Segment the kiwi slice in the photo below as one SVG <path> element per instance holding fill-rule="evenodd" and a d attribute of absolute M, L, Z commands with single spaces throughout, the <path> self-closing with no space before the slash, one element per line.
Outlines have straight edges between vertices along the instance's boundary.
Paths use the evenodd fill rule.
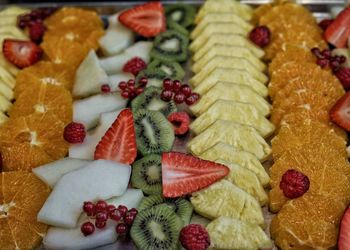
<path fill-rule="evenodd" d="M 168 19 L 167 22 L 167 28 L 170 30 L 174 30 L 186 36 L 187 37 L 189 37 L 190 34 L 189 31 L 178 23 L 172 20 L 173 19 Z"/>
<path fill-rule="evenodd" d="M 147 210 L 152 207 L 162 204 L 165 204 L 173 209 L 176 214 L 182 219 L 185 225 L 186 225 L 190 222 L 193 211 L 193 207 L 191 203 L 187 200 L 183 198 L 173 199 L 169 198 L 165 198 L 161 195 L 152 195 L 147 197 L 143 198 L 138 208 L 140 212 L 141 211 L 145 209 Z"/>
<path fill-rule="evenodd" d="M 158 111 L 153 111 L 144 109 L 140 109 L 134 113 L 134 120 L 137 146 L 139 151 L 142 155 L 155 154 L 159 154 L 163 152 L 167 152 L 171 150 L 175 139 L 173 127 L 172 125 L 162 113 Z"/>
<path fill-rule="evenodd" d="M 131 182 L 133 187 L 140 188 L 144 193 L 149 194 L 162 194 L 162 183 L 161 160 L 161 155 L 152 154 L 147 156 L 146 156 L 139 160 L 133 163 L 132 167 L 132 171 Z"/>
<path fill-rule="evenodd" d="M 143 93 L 136 97 L 131 103 L 131 105 L 133 112 L 135 112 L 140 109 L 145 109 L 155 111 L 159 111 L 161 112 L 167 117 L 169 114 L 177 111 L 177 107 L 173 100 L 172 100 L 168 102 L 163 101 L 160 97 L 162 90 L 161 88 L 153 87 L 153 86 L 145 89 Z"/>
<path fill-rule="evenodd" d="M 153 47 L 150 54 L 152 58 L 158 59 L 162 61 L 172 61 L 183 62 L 187 60 L 188 54 L 188 50 L 189 38 L 182 34 L 174 30 L 169 30 L 159 34 L 154 40 Z"/>
<path fill-rule="evenodd" d="M 183 80 L 184 76 L 185 76 L 185 72 L 180 64 L 176 62 L 169 62 L 161 61 L 157 59 L 154 59 L 148 66 L 148 68 L 157 70 L 162 71 L 166 73 L 168 78 L 175 80 Z"/>
<path fill-rule="evenodd" d="M 134 243 L 138 249 L 147 250 L 175 250 L 179 249 L 179 242 L 178 240 L 180 232 L 183 226 L 183 222 L 179 216 L 174 213 L 172 209 L 165 205 L 154 207 L 149 209 L 141 211 L 137 214 L 130 231 L 130 235 Z"/>
<path fill-rule="evenodd" d="M 195 15 L 196 13 L 196 9 L 192 6 L 188 4 L 172 4 L 174 5 L 169 5 L 165 7 L 165 11 L 167 18 L 172 20 L 176 22 L 184 27 L 188 27 L 192 25 L 194 22 Z"/>
<path fill-rule="evenodd" d="M 139 71 L 135 81 L 137 84 L 142 77 L 146 77 L 148 80 L 147 87 L 153 86 L 161 88 L 163 85 L 163 80 L 168 77 L 166 73 L 164 71 L 154 68 L 148 68 L 144 70 L 140 72 Z"/>

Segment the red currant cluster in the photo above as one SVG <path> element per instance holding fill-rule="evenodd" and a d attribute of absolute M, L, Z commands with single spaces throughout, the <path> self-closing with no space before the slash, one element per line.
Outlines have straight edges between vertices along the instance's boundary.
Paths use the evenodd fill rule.
<path fill-rule="evenodd" d="M 139 81 L 138 82 L 138 87 L 135 86 L 135 80 L 133 79 L 128 80 L 128 82 L 122 81 L 120 82 L 118 86 L 121 91 L 121 96 L 126 99 L 133 99 L 137 96 L 142 93 L 144 89 L 148 82 L 148 79 L 145 77 L 141 77 Z"/>
<path fill-rule="evenodd" d="M 116 208 L 114 205 L 108 204 L 105 201 L 101 200 L 95 204 L 89 201 L 85 202 L 84 201 L 83 210 L 91 219 L 95 219 L 95 224 L 89 221 L 82 224 L 81 229 L 82 233 L 86 236 L 93 234 L 95 230 L 95 227 L 99 229 L 103 229 L 106 225 L 108 218 L 118 223 L 116 227 L 116 233 L 120 236 L 124 236 L 128 233 L 130 228 L 134 221 L 138 212 L 136 208 L 133 208 L 129 210 L 126 206 L 120 205 Z"/>
<path fill-rule="evenodd" d="M 200 97 L 198 93 L 192 92 L 192 90 L 190 86 L 186 84 L 182 84 L 181 81 L 177 80 L 165 79 L 163 81 L 163 90 L 161 94 L 161 99 L 168 102 L 169 101 L 174 100 L 175 103 L 180 104 L 185 102 L 188 106 L 192 105 L 198 101 Z"/>
<path fill-rule="evenodd" d="M 334 72 L 338 70 L 341 66 L 342 64 L 346 62 L 346 57 L 341 55 L 341 56 L 335 55 L 337 56 L 332 56 L 331 54 L 331 50 L 327 49 L 325 49 L 322 51 L 318 48 L 314 48 L 310 50 L 317 58 L 316 62 L 320 67 L 325 68 L 329 66 Z"/>

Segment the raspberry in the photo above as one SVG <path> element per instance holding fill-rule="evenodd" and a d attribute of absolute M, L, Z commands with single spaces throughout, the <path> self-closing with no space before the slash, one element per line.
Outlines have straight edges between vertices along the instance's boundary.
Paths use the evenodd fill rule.
<path fill-rule="evenodd" d="M 320 24 L 318 24 L 321 29 L 325 31 L 330 25 L 334 20 L 332 19 L 323 19 L 323 20 L 318 23 Z"/>
<path fill-rule="evenodd" d="M 124 72 L 128 72 L 133 74 L 135 76 L 141 71 L 145 69 L 146 69 L 147 65 L 142 59 L 138 57 L 135 57 L 131 59 L 124 65 L 123 70 Z"/>
<path fill-rule="evenodd" d="M 296 170 L 290 169 L 285 172 L 280 183 L 280 187 L 286 197 L 292 199 L 297 198 L 301 196 L 308 191 L 310 184 L 309 178 L 307 176 L 300 172 Z"/>
<path fill-rule="evenodd" d="M 350 89 L 350 68 L 341 68 L 335 72 L 335 74 L 342 84 L 345 89 L 348 90 Z"/>
<path fill-rule="evenodd" d="M 185 112 L 174 112 L 168 116 L 168 120 L 174 125 L 176 135 L 182 135 L 188 132 L 189 129 L 190 119 L 189 115 Z"/>
<path fill-rule="evenodd" d="M 266 26 L 257 26 L 250 32 L 249 36 L 250 40 L 258 46 L 262 48 L 267 46 L 269 43 L 271 34 L 269 28 Z"/>
<path fill-rule="evenodd" d="M 37 22 L 32 22 L 29 27 L 29 34 L 30 38 L 33 42 L 37 43 L 37 44 L 41 42 L 44 34 L 46 30 L 46 28 L 42 22 L 40 21 L 35 21 Z"/>
<path fill-rule="evenodd" d="M 209 235 L 205 228 L 201 225 L 197 224 L 190 224 L 181 229 L 180 236 L 180 241 L 183 247 L 187 250 L 207 250 L 210 245 L 210 240 Z"/>
<path fill-rule="evenodd" d="M 84 141 L 86 134 L 85 128 L 83 124 L 74 122 L 72 122 L 66 126 L 64 130 L 64 138 L 67 142 L 72 143 L 81 143 Z"/>

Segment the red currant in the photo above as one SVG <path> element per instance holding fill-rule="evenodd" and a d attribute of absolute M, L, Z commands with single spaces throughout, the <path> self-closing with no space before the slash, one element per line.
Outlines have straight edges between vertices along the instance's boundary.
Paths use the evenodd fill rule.
<path fill-rule="evenodd" d="M 128 209 L 126 206 L 120 205 L 119 205 L 117 209 L 118 209 L 121 214 L 121 215 L 123 218 L 126 213 L 127 213 Z"/>
<path fill-rule="evenodd" d="M 135 93 L 136 91 L 136 95 L 140 95 L 144 90 L 144 88 L 142 87 L 138 87 L 137 89 L 136 87 Z"/>
<path fill-rule="evenodd" d="M 83 223 L 81 227 L 81 231 L 84 235 L 85 236 L 92 235 L 90 234 L 94 233 L 95 229 L 95 226 L 90 222 L 87 222 Z"/>
<path fill-rule="evenodd" d="M 331 50 L 327 49 L 324 49 L 322 52 L 322 56 L 327 59 L 330 59 L 331 57 Z"/>
<path fill-rule="evenodd" d="M 168 90 L 172 90 L 172 83 L 171 79 L 167 78 L 163 80 L 163 89 Z"/>
<path fill-rule="evenodd" d="M 94 214 L 95 206 L 92 202 L 88 201 L 89 202 L 84 202 L 83 209 L 83 210 L 88 216 L 92 216 Z"/>
<path fill-rule="evenodd" d="M 138 214 L 138 210 L 135 208 L 131 208 L 128 212 L 128 213 L 137 215 Z"/>
<path fill-rule="evenodd" d="M 128 212 L 124 217 L 124 221 L 127 225 L 131 226 L 129 225 L 133 225 L 132 224 L 135 219 L 136 215 Z"/>
<path fill-rule="evenodd" d="M 134 92 L 135 90 L 135 86 L 133 85 L 132 85 L 128 86 L 129 93 L 130 92 Z"/>
<path fill-rule="evenodd" d="M 121 90 L 125 90 L 127 87 L 127 83 L 125 81 L 121 81 L 118 85 L 119 89 Z"/>
<path fill-rule="evenodd" d="M 104 93 L 109 93 L 111 90 L 110 86 L 107 84 L 103 84 L 101 87 L 101 92 Z"/>
<path fill-rule="evenodd" d="M 121 94 L 122 97 L 126 99 L 130 98 L 129 97 L 129 92 L 127 91 L 123 91 Z"/>
<path fill-rule="evenodd" d="M 187 105 L 191 106 L 192 105 L 197 102 L 199 98 L 199 94 L 195 93 L 192 93 L 191 96 L 187 97 L 185 101 Z"/>
<path fill-rule="evenodd" d="M 163 90 L 161 94 L 161 98 L 164 102 L 165 101 L 169 102 L 172 98 L 174 93 L 172 91 L 168 90 Z"/>
<path fill-rule="evenodd" d="M 126 224 L 122 223 L 118 224 L 116 227 L 116 231 L 118 235 L 125 235 L 127 232 L 127 228 Z"/>
<path fill-rule="evenodd" d="M 109 214 L 117 209 L 116 208 L 115 206 L 111 204 L 112 205 L 108 205 L 106 210 L 108 214 Z"/>
<path fill-rule="evenodd" d="M 106 225 L 106 221 L 100 221 L 96 220 L 95 223 L 96 228 L 101 229 L 105 227 Z"/>
<path fill-rule="evenodd" d="M 113 211 L 110 213 L 110 218 L 115 221 L 120 221 L 122 218 L 121 212 L 117 209 Z"/>
<path fill-rule="evenodd" d="M 174 80 L 172 86 L 172 90 L 175 92 L 179 91 L 181 87 L 181 82 L 178 80 Z"/>
<path fill-rule="evenodd" d="M 130 93 L 129 91 L 129 98 L 132 99 L 136 97 L 136 92 L 135 91 L 131 91 Z"/>
<path fill-rule="evenodd" d="M 98 212 L 96 215 L 96 220 L 99 221 L 107 221 L 108 219 L 108 213 L 105 211 L 101 211 L 103 212 Z"/>
<path fill-rule="evenodd" d="M 102 212 L 106 211 L 108 204 L 103 200 L 99 200 L 95 205 L 95 210 L 98 214 L 98 212 Z"/>
<path fill-rule="evenodd" d="M 324 68 L 328 66 L 329 64 L 329 60 L 327 59 L 317 59 L 316 63 L 322 68 Z"/>
<path fill-rule="evenodd" d="M 127 85 L 128 83 L 128 87 L 136 85 L 135 84 L 135 80 L 131 79 L 129 81 L 128 79 Z"/>
<path fill-rule="evenodd" d="M 180 91 L 187 97 L 191 95 L 192 91 L 189 85 L 185 84 L 181 86 Z"/>
<path fill-rule="evenodd" d="M 180 104 L 184 102 L 186 97 L 185 96 L 183 93 L 180 92 L 176 94 L 174 98 L 175 103 Z"/>
<path fill-rule="evenodd" d="M 145 87 L 147 85 L 148 81 L 149 80 L 145 77 L 141 77 L 139 81 L 140 86 Z"/>

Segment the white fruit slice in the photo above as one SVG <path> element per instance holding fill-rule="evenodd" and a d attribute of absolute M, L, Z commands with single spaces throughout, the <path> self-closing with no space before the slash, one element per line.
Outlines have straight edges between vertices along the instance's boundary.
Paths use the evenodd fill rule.
<path fill-rule="evenodd" d="M 11 75 L 16 76 L 20 70 L 15 66 L 5 59 L 5 58 L 2 52 L 0 52 L 0 66 L 4 68 L 5 70 L 11 74 Z"/>
<path fill-rule="evenodd" d="M 3 112 L 0 112 L 0 125 L 6 122 L 9 118 L 10 117 L 6 116 Z"/>
<path fill-rule="evenodd" d="M 102 230 L 96 229 L 94 233 L 86 238 L 81 232 L 80 227 L 84 222 L 88 221 L 87 215 L 83 214 L 80 217 L 76 227 L 72 229 L 68 229 L 56 227 L 51 227 L 44 238 L 43 241 L 45 248 L 49 249 L 74 250 L 95 248 L 96 247 L 101 246 L 115 242 L 117 239 L 117 235 L 115 231 L 116 221 L 108 220 L 106 227 Z M 127 206 L 129 208 L 137 208 L 140 202 L 144 196 L 142 191 L 138 189 L 129 189 L 121 196 L 107 200 L 108 204 L 112 204 L 116 206 L 123 205 Z"/>
<path fill-rule="evenodd" d="M 4 83 L 0 80 L 0 94 L 4 96 L 7 100 L 11 101 L 14 97 L 14 95 L 13 91 L 8 85 Z"/>
<path fill-rule="evenodd" d="M 100 199 L 105 200 L 115 196 L 121 196 L 126 191 L 129 181 L 131 171 L 131 167 L 127 165 L 105 160 L 97 160 L 82 168 L 66 174 L 59 180 L 38 214 L 38 221 L 50 225 L 66 228 L 73 228 L 76 226 L 78 219 L 82 212 L 82 205 L 84 201 L 96 201 Z"/>
<path fill-rule="evenodd" d="M 16 15 L 16 16 L 24 14 L 29 12 L 30 10 L 28 9 L 16 6 L 11 6 L 6 8 L 1 11 L 0 10 L 0 14 L 1 16 L 6 15 Z"/>
<path fill-rule="evenodd" d="M 100 114 L 111 111 L 123 108 L 126 106 L 127 100 L 120 96 L 119 92 L 116 92 L 108 94 L 101 94 L 75 101 L 73 104 L 73 120 L 76 122 L 80 122 L 84 124 L 87 130 L 92 128 L 97 125 Z"/>
<path fill-rule="evenodd" d="M 0 111 L 5 112 L 9 110 L 12 106 L 12 103 L 5 98 L 4 96 L 0 95 Z"/>
<path fill-rule="evenodd" d="M 116 110 L 118 111 L 114 111 L 101 114 L 99 124 L 95 130 L 87 134 L 85 138 L 83 143 L 79 144 L 74 144 L 70 145 L 69 152 L 69 156 L 75 158 L 90 160 L 93 160 L 96 146 L 109 128 L 110 128 L 113 123 L 117 118 L 121 110 Z"/>
<path fill-rule="evenodd" d="M 128 73 L 121 72 L 123 73 L 119 73 L 111 75 L 108 77 L 109 81 L 109 85 L 111 89 L 111 91 L 118 91 L 120 90 L 118 86 L 121 81 L 127 81 L 131 79 L 134 79 L 134 76 L 132 74 Z"/>
<path fill-rule="evenodd" d="M 32 169 L 32 172 L 40 179 L 47 184 L 52 188 L 53 188 L 59 179 L 65 174 L 78 169 L 88 164 L 90 162 L 86 160 L 85 160 L 70 158 L 66 158 L 50 163 L 46 164 L 36 168 Z"/>
<path fill-rule="evenodd" d="M 5 69 L 6 68 L 0 67 L 0 80 L 6 84 L 12 89 L 15 87 L 16 82 L 15 78 Z"/>

